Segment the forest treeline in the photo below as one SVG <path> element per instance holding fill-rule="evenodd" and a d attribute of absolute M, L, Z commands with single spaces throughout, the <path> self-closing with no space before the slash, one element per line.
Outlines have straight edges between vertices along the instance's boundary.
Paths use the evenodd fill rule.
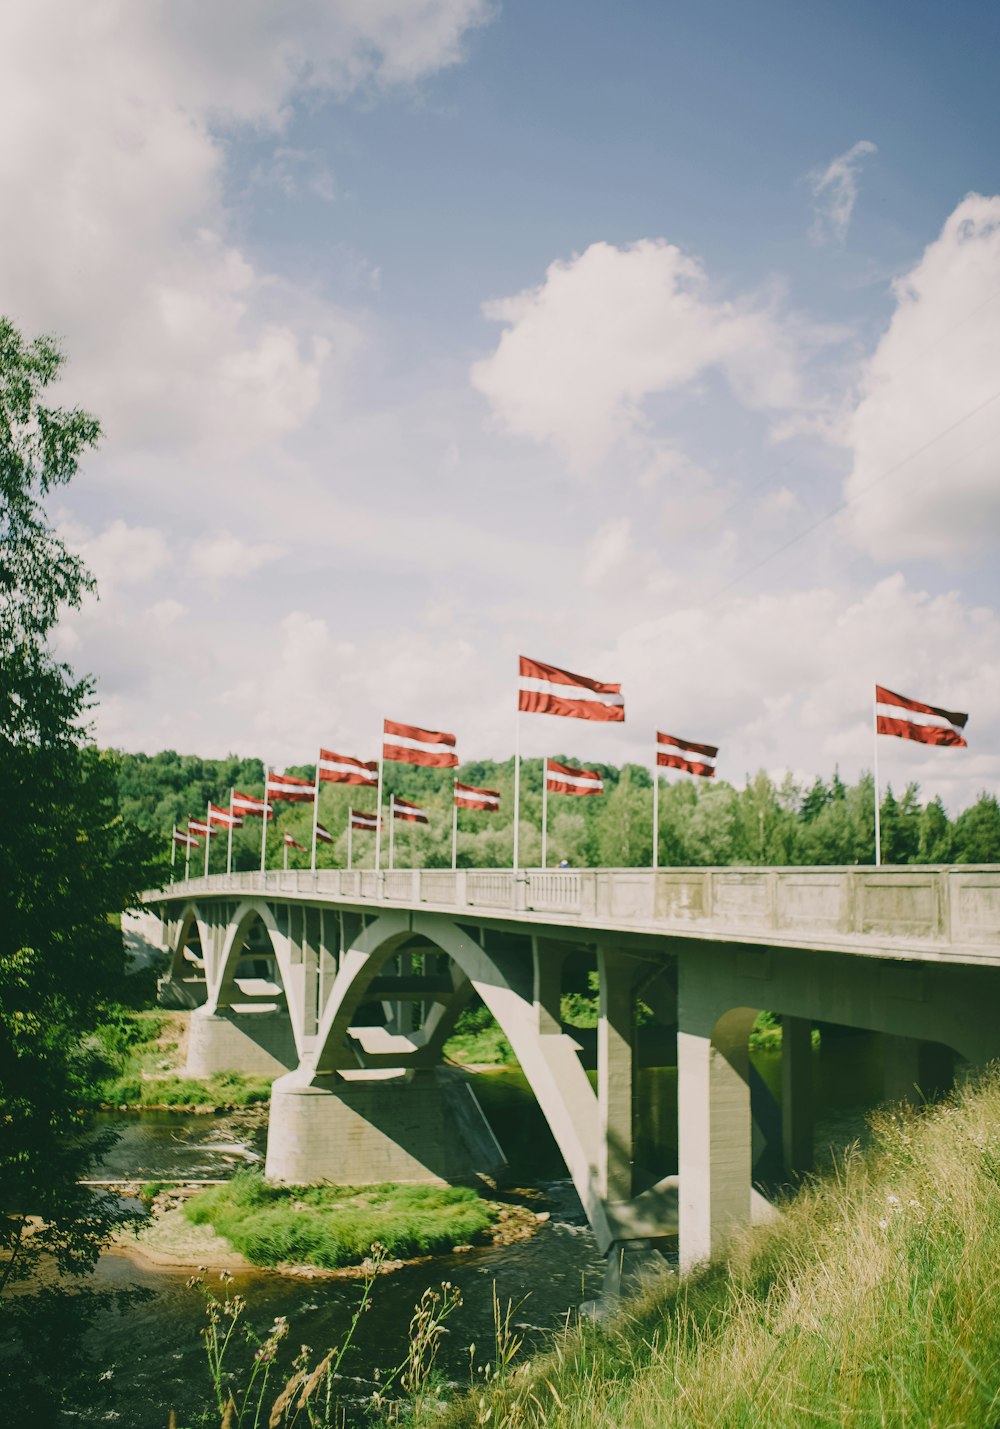
<path fill-rule="evenodd" d="M 874 861 L 873 782 L 868 773 L 849 785 L 836 774 L 803 787 L 789 775 L 778 785 L 762 770 L 740 790 L 723 781 L 670 776 L 660 788 L 660 864 L 676 866 L 870 864 Z M 619 768 L 589 763 L 603 772 L 606 793 L 592 797 L 549 795 L 548 863 L 566 860 L 573 866 L 650 866 L 652 851 L 652 779 L 649 770 L 631 763 Z M 167 751 L 154 755 L 118 754 L 122 813 L 140 827 L 162 836 L 166 850 L 171 828 L 205 812 L 207 801 L 228 805 L 230 787 L 263 794 L 261 761 L 235 758 L 212 760 Z M 881 798 L 881 832 L 884 863 L 1000 863 L 1000 807 L 994 794 L 983 792 L 975 803 L 951 819 L 938 796 L 925 800 L 915 783 L 898 795 L 888 786 Z M 390 790 L 421 805 L 431 817 L 428 827 L 396 823 L 396 866 L 450 867 L 451 857 L 451 771 L 387 764 L 385 803 Z M 461 867 L 503 867 L 512 860 L 513 762 L 471 761 L 456 771 L 463 782 L 501 791 L 500 813 L 459 812 L 458 862 Z M 348 807 L 375 811 L 375 790 L 323 783 L 318 817 L 335 838 L 334 845 L 319 844 L 317 862 L 322 868 L 346 865 Z M 524 866 L 538 866 L 540 855 L 542 761 L 525 759 L 521 777 L 521 859 Z M 277 804 L 269 838 L 269 867 L 282 863 L 281 833 L 288 832 L 310 848 L 312 805 Z M 254 819 L 233 835 L 234 868 L 259 867 L 261 823 Z M 375 836 L 356 832 L 353 837 L 354 866 L 372 866 Z M 211 869 L 225 869 L 225 832 L 213 839 Z M 309 856 L 289 850 L 289 867 L 308 867 Z M 312 779 L 315 766 L 303 763 L 286 771 Z M 203 867 L 203 851 L 192 851 L 192 872 Z M 383 833 L 383 866 L 387 860 L 388 830 Z M 558 755 L 568 763 L 579 762 L 571 755 Z"/>

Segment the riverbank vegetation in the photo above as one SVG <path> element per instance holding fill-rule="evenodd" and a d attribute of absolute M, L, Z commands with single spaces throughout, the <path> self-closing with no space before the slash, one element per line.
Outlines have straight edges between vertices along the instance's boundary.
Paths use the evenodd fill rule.
<path fill-rule="evenodd" d="M 735 1240 L 725 1258 L 686 1280 L 668 1279 L 604 1327 L 582 1323 L 559 1340 L 552 1354 L 473 1391 L 422 1422 L 449 1429 L 491 1424 L 496 1429 L 606 1429 L 610 1425 L 641 1429 L 723 1429 L 766 1424 L 771 1429 L 798 1429 L 805 1423 L 845 1426 L 947 1424 L 958 1429 L 988 1429 L 1000 1416 L 1000 1122 L 1000 1072 L 995 1068 L 979 1082 L 931 1110 L 889 1110 L 874 1116 L 872 1145 L 864 1155 L 849 1151 L 830 1175 L 806 1184 L 773 1226 L 755 1228 Z"/>
<path fill-rule="evenodd" d="M 732 771 L 747 780 L 741 789 L 723 779 L 674 778 L 660 789 L 660 866 L 873 864 L 874 860 L 873 781 L 867 773 L 849 785 L 836 773 L 804 785 L 789 775 L 777 783 L 765 772 Z M 606 792 L 602 798 L 549 800 L 549 864 L 567 860 L 571 866 L 650 867 L 652 852 L 652 784 L 650 772 L 640 765 L 595 765 L 568 752 L 552 756 L 602 770 Z M 168 751 L 154 755 L 117 754 L 119 793 L 126 815 L 167 843 L 171 827 L 204 812 L 208 800 L 226 805 L 231 787 L 262 794 L 263 767 L 254 759 L 209 760 Z M 922 799 L 918 786 L 910 783 L 900 795 L 887 786 L 881 798 L 882 856 L 890 864 L 1000 862 L 1000 804 L 993 793 L 984 792 L 973 805 L 951 817 L 939 798 Z M 437 770 L 393 765 L 386 773 L 394 792 L 429 809 L 430 824 L 398 831 L 397 862 L 402 866 L 449 868 L 451 860 L 451 782 Z M 460 867 L 509 867 L 512 858 L 513 762 L 469 761 L 456 772 L 462 781 L 501 791 L 501 806 L 496 814 L 459 813 L 458 860 Z M 321 785 L 319 817 L 335 838 L 332 845 L 320 844 L 317 857 L 319 867 L 345 867 L 347 854 L 346 811 L 359 797 L 348 786 Z M 540 862 L 541 760 L 522 762 L 520 855 L 528 867 Z M 304 805 L 276 804 L 273 847 L 278 850 L 284 831 L 310 849 L 312 810 Z M 251 820 L 233 836 L 234 866 L 242 871 L 260 867 L 260 827 Z M 354 836 L 354 865 L 371 865 L 374 845 L 364 834 Z M 225 848 L 210 850 L 210 870 L 225 869 Z M 308 867 L 310 855 L 289 851 L 290 867 Z M 313 764 L 290 766 L 289 772 L 313 779 Z M 202 852 L 192 856 L 192 871 L 201 871 Z"/>
<path fill-rule="evenodd" d="M 373 1243 L 381 1245 L 390 1258 L 405 1259 L 449 1250 L 478 1238 L 496 1221 L 497 1208 L 470 1188 L 389 1184 L 359 1188 L 329 1185 L 294 1187 L 269 1185 L 257 1171 L 240 1171 L 229 1181 L 193 1196 L 184 1203 L 184 1215 L 195 1225 L 209 1225 L 254 1265 L 306 1264 L 328 1269 L 360 1264 L 369 1256 Z"/>

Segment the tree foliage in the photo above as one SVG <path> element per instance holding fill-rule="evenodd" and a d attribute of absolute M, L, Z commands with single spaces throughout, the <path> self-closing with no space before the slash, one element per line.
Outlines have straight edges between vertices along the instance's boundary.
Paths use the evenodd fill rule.
<path fill-rule="evenodd" d="M 7 320 L 0 318 L 0 801 L 4 811 L 0 849 L 0 1325 L 27 1352 L 32 1338 L 23 1328 L 38 1306 L 5 1293 L 47 1256 L 61 1272 L 79 1272 L 93 1265 L 113 1221 L 113 1206 L 77 1184 L 103 1142 L 88 1133 L 75 1109 L 76 1052 L 81 1036 L 94 1025 L 104 1004 L 115 997 L 124 973 L 124 955 L 117 917 L 155 873 L 150 839 L 123 820 L 119 808 L 119 774 L 114 757 L 97 750 L 87 737 L 86 718 L 93 688 L 52 656 L 48 642 L 62 610 L 79 605 L 93 579 L 47 521 L 45 499 L 69 480 L 100 434 L 96 418 L 45 400 L 63 362 L 57 346 L 45 337 L 28 343 Z"/>

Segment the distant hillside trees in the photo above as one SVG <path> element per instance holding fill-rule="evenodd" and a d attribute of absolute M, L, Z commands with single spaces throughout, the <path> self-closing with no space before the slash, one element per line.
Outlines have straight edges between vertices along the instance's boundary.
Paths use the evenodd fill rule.
<path fill-rule="evenodd" d="M 725 781 L 672 776 L 661 784 L 659 858 L 662 866 L 795 865 L 871 864 L 874 858 L 873 783 L 868 773 L 849 785 L 836 774 L 801 787 L 789 775 L 778 785 L 762 770 L 737 789 Z M 652 780 L 650 771 L 638 765 L 600 766 L 568 754 L 553 757 L 602 769 L 606 793 L 597 797 L 549 796 L 548 859 L 553 866 L 565 858 L 571 866 L 649 867 L 652 853 Z M 155 755 L 117 755 L 122 805 L 129 817 L 166 840 L 172 825 L 204 811 L 207 801 L 226 804 L 231 786 L 262 794 L 263 767 L 258 760 L 210 760 L 168 752 Z M 913 783 L 899 795 L 887 787 L 880 802 L 883 855 L 885 863 L 1000 862 L 1000 808 L 994 795 L 985 791 L 972 806 L 952 820 L 937 796 L 925 803 Z M 429 827 L 398 825 L 396 831 L 397 864 L 447 868 L 451 858 L 451 779 L 448 771 L 386 765 L 386 790 L 418 802 L 432 814 Z M 462 782 L 501 790 L 500 813 L 459 813 L 459 866 L 500 868 L 512 862 L 513 762 L 471 761 L 457 771 Z M 335 845 L 319 845 L 318 866 L 344 866 L 347 853 L 346 823 L 349 806 L 374 811 L 375 791 L 327 784 L 321 785 L 320 820 L 335 835 Z M 541 760 L 523 761 L 521 787 L 521 853 L 527 867 L 540 862 Z M 277 804 L 271 837 L 271 865 L 281 861 L 278 833 L 288 830 L 308 848 L 311 838 L 312 806 Z M 260 822 L 251 821 L 234 835 L 234 867 L 249 870 L 260 865 Z M 354 839 L 355 865 L 372 864 L 374 836 L 359 833 Z M 211 868 L 225 867 L 225 835 L 214 840 Z M 291 765 L 288 772 L 313 778 L 313 764 Z M 308 857 L 292 852 L 290 865 L 307 867 Z M 192 854 L 192 867 L 202 867 L 201 850 Z"/>

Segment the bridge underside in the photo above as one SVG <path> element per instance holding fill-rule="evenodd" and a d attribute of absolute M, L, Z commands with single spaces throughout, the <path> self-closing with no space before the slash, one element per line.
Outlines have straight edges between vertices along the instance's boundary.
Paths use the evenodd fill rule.
<path fill-rule="evenodd" d="M 887 1095 L 903 1097 L 928 1084 L 926 1045 L 942 1044 L 974 1067 L 1000 1054 L 1000 1034 L 992 1008 L 997 972 L 987 967 L 703 939 L 597 932 L 554 926 L 524 929 L 495 920 L 405 909 L 367 910 L 264 895 L 201 898 L 164 905 L 163 944 L 172 956 L 160 1000 L 193 1009 L 188 1071 L 199 1076 L 225 1069 L 274 1075 L 266 1166 L 268 1178 L 292 1183 L 468 1180 L 502 1174 L 503 1157 L 466 1079 L 442 1065 L 444 1043 L 475 993 L 504 1032 L 538 1101 L 603 1251 L 679 1235 L 682 1267 L 691 1267 L 717 1253 L 734 1229 L 774 1212 L 753 1186 L 755 1132 L 778 1142 L 789 1179 L 810 1165 L 810 1029 L 817 1020 L 886 1035 Z M 748 1053 L 749 1028 L 762 1009 L 781 1014 L 784 1027 L 781 1114 L 754 1080 Z M 643 1060 L 677 1067 L 677 1127 L 659 1144 L 643 1135 L 639 1085 Z M 598 987 L 599 1025 L 588 1032 L 561 1022 L 561 994 L 585 965 Z"/>

